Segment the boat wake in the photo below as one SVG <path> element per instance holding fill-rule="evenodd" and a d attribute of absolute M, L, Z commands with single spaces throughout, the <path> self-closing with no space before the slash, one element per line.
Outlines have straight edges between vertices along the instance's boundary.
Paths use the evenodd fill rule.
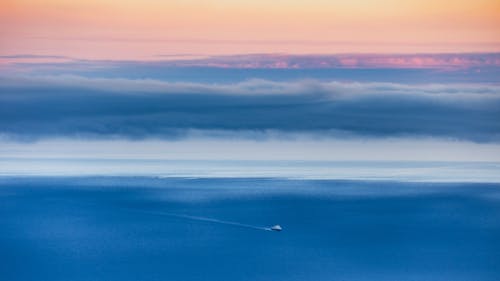
<path fill-rule="evenodd" d="M 163 216 L 173 217 L 177 218 L 190 220 L 207 222 L 227 225 L 258 230 L 269 231 L 281 231 L 281 227 L 278 225 L 270 227 L 265 227 L 253 225 L 230 221 L 221 220 L 212 218 L 196 216 L 174 213 L 165 212 L 149 211 L 144 211 L 134 210 L 134 211 L 152 215 Z"/>

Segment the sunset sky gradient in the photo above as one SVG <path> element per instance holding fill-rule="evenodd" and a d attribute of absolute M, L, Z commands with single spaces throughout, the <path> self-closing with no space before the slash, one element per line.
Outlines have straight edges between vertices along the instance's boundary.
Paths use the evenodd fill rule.
<path fill-rule="evenodd" d="M 218 55 L 260 53 L 321 54 L 344 53 L 427 53 L 496 52 L 500 50 L 500 2 L 496 0 L 480 0 L 476 1 L 414 0 L 401 1 L 393 0 L 364 0 L 340 1 L 336 0 L 244 1 L 217 0 L 213 1 L 191 0 L 180 1 L 136 0 L 113 1 L 109 0 L 75 0 L 4 0 L 0 5 L 0 55 L 25 54 L 70 56 L 85 59 L 158 59 L 158 55 L 186 54 L 195 55 Z"/>

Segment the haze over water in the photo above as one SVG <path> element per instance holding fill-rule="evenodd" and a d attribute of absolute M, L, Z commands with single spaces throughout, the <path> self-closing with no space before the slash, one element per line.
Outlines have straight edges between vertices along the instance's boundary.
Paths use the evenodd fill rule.
<path fill-rule="evenodd" d="M 386 161 L 291 161 L 223 160 L 185 160 L 91 159 L 18 159 L 0 159 L 1 176 L 141 176 L 165 178 L 265 178 L 308 179 L 351 180 L 373 180 L 423 182 L 459 182 L 500 183 L 500 163 L 494 162 L 462 162 Z"/>

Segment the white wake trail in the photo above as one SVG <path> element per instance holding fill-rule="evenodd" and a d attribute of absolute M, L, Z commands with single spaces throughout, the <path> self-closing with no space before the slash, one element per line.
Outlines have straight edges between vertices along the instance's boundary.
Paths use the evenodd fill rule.
<path fill-rule="evenodd" d="M 198 216 L 194 216 L 176 213 L 166 212 L 153 211 L 149 211 L 131 208 L 117 208 L 123 211 L 153 215 L 161 216 L 165 216 L 178 218 L 191 220 L 208 222 L 221 224 L 253 229 L 258 230 L 273 231 L 272 227 L 265 227 L 253 225 L 230 221 L 221 220 L 213 218 L 204 217 Z M 99 206 L 97 203 L 85 204 L 91 206 Z M 74 201 L 66 200 L 57 200 L 60 201 L 65 201 L 69 202 L 74 203 Z"/>
<path fill-rule="evenodd" d="M 150 211 L 146 211 L 132 210 L 134 211 L 152 215 L 165 216 L 174 217 L 184 219 L 200 221 L 215 223 L 234 226 L 254 229 L 258 230 L 271 231 L 273 230 L 269 227 L 265 227 L 246 224 L 241 223 L 237 222 L 228 221 L 205 217 L 187 215 L 181 214 L 164 212 Z"/>

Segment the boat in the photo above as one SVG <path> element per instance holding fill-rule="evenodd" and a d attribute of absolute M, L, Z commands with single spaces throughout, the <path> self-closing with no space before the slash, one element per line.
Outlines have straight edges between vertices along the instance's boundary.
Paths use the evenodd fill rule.
<path fill-rule="evenodd" d="M 279 225 L 275 225 L 271 227 L 270 226 L 270 230 L 275 231 L 279 231 L 277 232 L 282 231 L 282 227 Z"/>

